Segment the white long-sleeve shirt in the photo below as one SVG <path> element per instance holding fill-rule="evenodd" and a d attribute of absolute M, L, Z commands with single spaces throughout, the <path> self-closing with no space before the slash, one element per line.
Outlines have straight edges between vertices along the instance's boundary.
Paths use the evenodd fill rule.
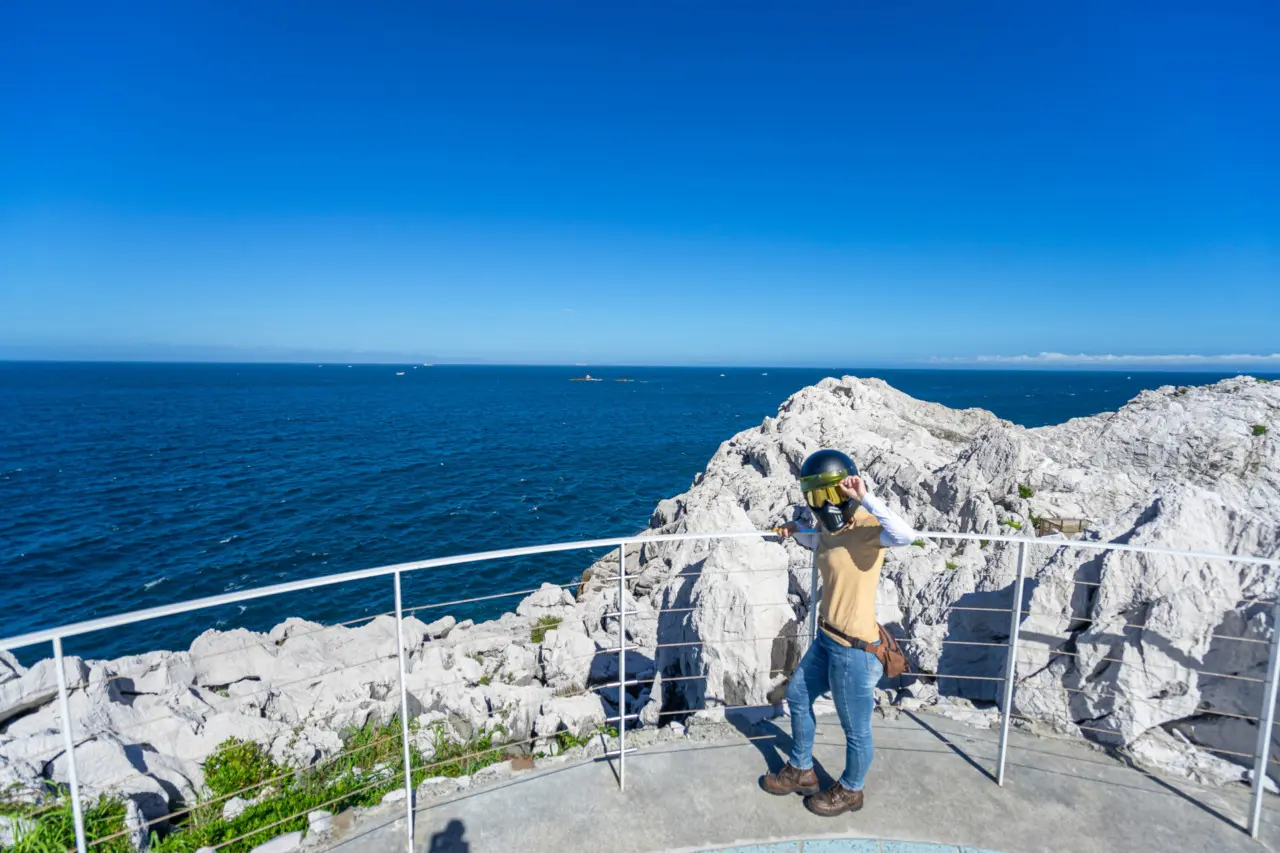
<path fill-rule="evenodd" d="M 895 547 L 909 544 L 915 540 L 916 534 L 908 523 L 873 494 L 868 492 L 860 504 L 881 523 L 880 543 L 882 547 Z M 817 548 L 819 533 L 815 531 L 796 532 L 795 537 L 802 545 L 813 550 Z"/>

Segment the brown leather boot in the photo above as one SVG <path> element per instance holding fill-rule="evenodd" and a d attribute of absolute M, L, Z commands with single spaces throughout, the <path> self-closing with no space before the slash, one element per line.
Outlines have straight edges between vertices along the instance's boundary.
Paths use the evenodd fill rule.
<path fill-rule="evenodd" d="M 765 775 L 761 780 L 761 787 L 770 794 L 779 795 L 785 795 L 795 793 L 806 795 L 816 794 L 820 789 L 818 778 L 814 769 L 798 770 L 788 763 L 778 772 Z"/>
<path fill-rule="evenodd" d="M 851 791 L 838 782 L 821 793 L 805 797 L 804 804 L 812 813 L 825 817 L 831 817 L 848 812 L 860 810 L 864 802 L 864 795 L 862 791 Z"/>

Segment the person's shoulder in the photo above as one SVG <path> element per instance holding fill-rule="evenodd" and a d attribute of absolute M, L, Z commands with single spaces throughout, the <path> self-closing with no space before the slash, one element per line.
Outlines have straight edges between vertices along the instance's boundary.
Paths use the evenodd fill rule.
<path fill-rule="evenodd" d="M 860 505 L 854 515 L 854 523 L 857 528 L 865 528 L 878 530 L 882 528 L 882 524 L 877 517 Z"/>

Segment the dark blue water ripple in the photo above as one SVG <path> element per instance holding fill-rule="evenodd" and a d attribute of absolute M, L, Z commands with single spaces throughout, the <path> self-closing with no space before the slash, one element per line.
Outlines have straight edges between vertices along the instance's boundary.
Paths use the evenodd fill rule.
<path fill-rule="evenodd" d="M 637 382 L 573 383 L 573 368 L 36 364 L 0 364 L 0 568 L 6 586 L 0 635 L 305 577 L 471 551 L 632 533 L 645 526 L 656 501 L 684 490 L 723 440 L 771 415 L 788 394 L 837 370 L 596 369 L 609 379 L 625 376 Z M 957 407 L 980 406 L 1031 427 L 1116 408 L 1144 388 L 1211 381 L 1205 374 L 882 371 L 873 372 L 913 395 Z M 390 580 L 380 580 L 177 617 L 76 639 L 67 644 L 75 652 L 111 656 L 157 648 L 180 648 L 209 626 L 267 628 L 290 614 L 332 622 L 384 611 L 393 606 Z M 572 552 L 417 573 L 405 579 L 407 604 L 417 605 L 577 579 L 593 556 Z M 466 615 L 489 617 L 514 605 L 515 599 L 478 605 Z"/>

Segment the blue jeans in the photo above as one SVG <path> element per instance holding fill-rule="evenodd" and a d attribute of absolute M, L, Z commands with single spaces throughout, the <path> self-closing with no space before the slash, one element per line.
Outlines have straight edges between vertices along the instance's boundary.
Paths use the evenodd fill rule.
<path fill-rule="evenodd" d="M 816 699 L 830 689 L 846 739 L 846 766 L 839 781 L 847 790 L 861 790 L 873 757 L 871 718 L 875 702 L 875 688 L 883 673 L 883 665 L 874 654 L 841 645 L 819 629 L 817 641 L 811 645 L 793 674 L 786 693 L 790 713 L 793 745 L 790 764 L 797 769 L 806 770 L 812 767 L 812 753 L 816 724 L 813 708 Z"/>

